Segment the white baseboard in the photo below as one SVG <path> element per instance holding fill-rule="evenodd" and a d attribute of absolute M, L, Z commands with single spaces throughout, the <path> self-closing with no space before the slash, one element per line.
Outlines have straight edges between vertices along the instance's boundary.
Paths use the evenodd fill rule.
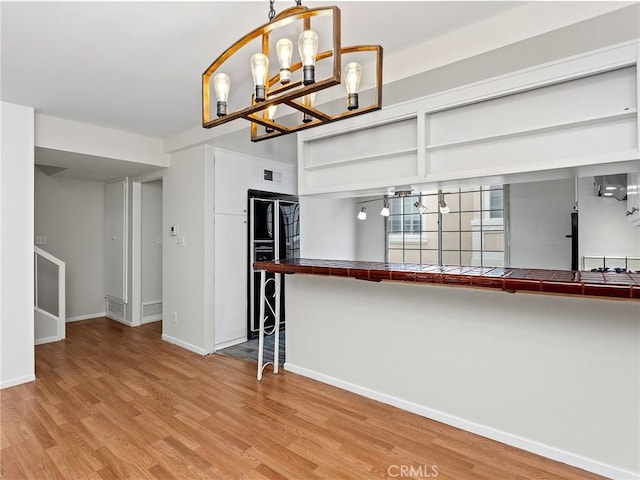
<path fill-rule="evenodd" d="M 162 333 L 162 340 L 175 345 L 183 348 L 203 356 L 207 355 L 214 352 L 209 352 L 202 348 L 183 341 Z"/>
<path fill-rule="evenodd" d="M 106 312 L 100 312 L 98 313 L 69 317 L 66 318 L 66 323 L 70 323 L 73 322 L 86 320 L 90 319 L 101 318 L 106 316 Z"/>
<path fill-rule="evenodd" d="M 245 336 L 235 339 L 223 342 L 215 345 L 215 349 L 216 351 L 243 343 L 247 341 L 247 339 L 246 334 Z"/>
<path fill-rule="evenodd" d="M 284 363 L 285 370 L 367 397 L 451 426 L 524 450 L 609 478 L 621 480 L 640 480 L 640 473 L 635 473 L 609 465 L 525 438 L 503 431 L 469 421 L 459 417 L 367 388 L 289 363 Z"/>
<path fill-rule="evenodd" d="M 57 336 L 53 336 L 49 337 L 35 338 L 34 343 L 34 345 L 40 345 L 48 343 L 50 343 L 62 340 L 62 339 Z"/>
<path fill-rule="evenodd" d="M 128 326 L 131 327 L 133 327 L 134 326 L 131 321 L 121 319 L 111 315 L 109 313 L 105 313 L 105 317 L 113 320 Z"/>
<path fill-rule="evenodd" d="M 162 314 L 158 314 L 160 315 L 156 315 L 144 318 L 141 321 L 141 325 L 154 322 L 161 321 L 163 316 Z"/>
<path fill-rule="evenodd" d="M 15 386 L 33 381 L 35 381 L 35 374 L 29 375 L 8 380 L 0 382 L 0 389 L 3 389 Z"/>

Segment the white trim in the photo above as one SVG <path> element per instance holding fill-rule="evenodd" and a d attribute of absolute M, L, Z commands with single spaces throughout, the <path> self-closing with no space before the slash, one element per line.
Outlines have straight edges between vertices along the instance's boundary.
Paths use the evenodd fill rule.
<path fill-rule="evenodd" d="M 247 340 L 246 336 L 243 336 L 238 338 L 226 341 L 215 345 L 215 351 L 234 346 L 243 343 L 247 342 Z"/>
<path fill-rule="evenodd" d="M 338 166 L 348 165 L 358 163 L 383 159 L 388 159 L 399 156 L 410 154 L 414 154 L 418 155 L 419 151 L 416 147 L 412 147 L 373 155 L 369 155 L 364 157 L 359 157 L 336 160 L 330 160 L 320 164 L 311 165 L 306 167 L 304 170 L 311 171 Z"/>
<path fill-rule="evenodd" d="M 35 381 L 35 375 L 33 374 L 34 375 L 29 375 L 8 380 L 4 381 L 0 384 L 0 389 L 3 389 L 11 387 L 30 382 Z"/>
<path fill-rule="evenodd" d="M 132 323 L 129 321 L 124 319 L 118 318 L 107 313 L 105 313 L 105 317 L 118 322 L 127 326 L 132 327 L 133 327 Z"/>
<path fill-rule="evenodd" d="M 129 242 L 129 177 L 124 177 L 114 180 L 105 183 L 105 186 L 111 184 L 123 183 L 123 240 L 123 254 L 122 293 L 122 298 L 116 297 L 111 295 L 105 294 L 105 297 L 118 301 L 126 305 L 128 302 L 128 280 Z"/>
<path fill-rule="evenodd" d="M 205 349 L 191 344 L 170 336 L 163 333 L 162 336 L 162 340 L 172 344 L 183 348 L 200 355 L 204 356 L 214 352 L 209 352 Z"/>
<path fill-rule="evenodd" d="M 144 318 L 141 321 L 141 325 L 157 322 L 162 320 L 162 314 L 158 314 L 150 317 Z"/>
<path fill-rule="evenodd" d="M 284 366 L 285 370 L 375 400 L 472 433 L 572 466 L 613 479 L 626 480 L 640 480 L 640 473 L 631 472 L 553 447 L 497 429 L 480 424 L 437 410 L 361 386 L 286 362 Z"/>
<path fill-rule="evenodd" d="M 138 326 L 142 324 L 142 306 L 141 293 L 142 285 L 141 278 L 142 264 L 141 260 L 142 256 L 141 237 L 142 207 L 142 198 L 141 183 L 133 181 L 131 184 L 131 230 L 129 239 L 131 246 L 130 261 L 131 275 L 131 318 L 133 326 Z"/>
<path fill-rule="evenodd" d="M 86 320 L 93 319 L 103 318 L 106 317 L 106 312 L 99 312 L 97 313 L 89 314 L 71 317 L 67 317 L 66 319 L 66 323 L 68 323 Z"/>
<path fill-rule="evenodd" d="M 634 108 L 621 112 L 613 112 L 570 121 L 560 122 L 534 127 L 524 130 L 518 130 L 485 136 L 438 144 L 427 145 L 426 148 L 430 151 L 442 150 L 464 146 L 479 144 L 520 137 L 535 134 L 551 132 L 583 126 L 598 124 L 630 118 L 632 119 L 637 116 L 638 111 Z M 307 171 L 311 168 L 307 166 Z"/>
<path fill-rule="evenodd" d="M 48 337 L 36 338 L 34 341 L 34 345 L 40 345 L 59 341 L 64 340 L 64 338 L 60 338 L 56 336 L 50 336 L 52 337 Z"/>
<path fill-rule="evenodd" d="M 40 314 L 49 318 L 53 320 L 58 320 L 58 316 L 47 311 L 37 306 L 34 306 L 34 311 L 38 312 Z"/>

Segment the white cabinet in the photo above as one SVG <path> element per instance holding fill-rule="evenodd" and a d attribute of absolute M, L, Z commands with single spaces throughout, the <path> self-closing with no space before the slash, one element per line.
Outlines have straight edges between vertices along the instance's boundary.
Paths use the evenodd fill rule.
<path fill-rule="evenodd" d="M 632 224 L 640 226 L 640 173 L 629 173 L 627 176 L 627 218 Z"/>
<path fill-rule="evenodd" d="M 215 337 L 216 349 L 222 348 L 227 344 L 237 343 L 247 339 L 247 221 L 246 216 L 237 215 L 215 214 Z"/>
<path fill-rule="evenodd" d="M 249 172 L 248 163 L 244 157 L 228 153 L 216 152 L 215 157 L 215 169 L 214 173 L 215 193 L 215 213 L 246 215 L 247 209 L 248 174 Z"/>
<path fill-rule="evenodd" d="M 123 179 L 118 181 L 105 184 L 104 211 L 104 292 L 105 296 L 127 303 L 127 284 L 126 280 L 127 268 L 127 202 L 128 180 Z"/>
<path fill-rule="evenodd" d="M 297 177 L 295 166 L 238 153 L 219 149 L 214 149 L 214 158 L 215 262 L 215 350 L 246 340 L 247 336 L 247 277 L 249 266 L 249 260 L 247 248 L 248 194 L 249 189 L 278 193 L 295 194 Z M 265 170 L 271 173 L 265 176 Z"/>

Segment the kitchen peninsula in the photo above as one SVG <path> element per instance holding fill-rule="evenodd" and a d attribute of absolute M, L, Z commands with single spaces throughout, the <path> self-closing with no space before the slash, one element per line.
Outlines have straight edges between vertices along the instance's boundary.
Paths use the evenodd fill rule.
<path fill-rule="evenodd" d="M 518 291 L 573 295 L 580 295 L 640 300 L 640 272 L 618 273 L 536 269 L 425 265 L 357 261 L 305 259 L 297 258 L 286 260 L 254 263 L 254 268 L 275 273 L 293 274 L 298 273 L 317 275 L 344 277 L 373 281 L 396 281 L 455 286 L 498 289 L 513 293 Z"/>
<path fill-rule="evenodd" d="M 255 264 L 256 268 L 285 274 L 287 324 L 285 369 L 547 457 L 614 478 L 632 478 L 640 468 L 640 288 L 639 275 L 500 268 L 445 267 L 362 262 L 299 259 Z"/>

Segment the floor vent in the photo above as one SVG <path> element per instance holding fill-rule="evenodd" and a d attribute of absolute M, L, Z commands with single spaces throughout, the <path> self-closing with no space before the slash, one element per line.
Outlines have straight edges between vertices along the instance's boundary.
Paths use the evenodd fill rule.
<path fill-rule="evenodd" d="M 162 320 L 162 301 L 157 301 L 155 302 L 148 302 L 142 304 L 142 321 L 143 323 L 151 321 Z"/>
<path fill-rule="evenodd" d="M 106 316 L 115 319 L 115 320 L 126 321 L 125 303 L 110 298 L 106 298 Z"/>

